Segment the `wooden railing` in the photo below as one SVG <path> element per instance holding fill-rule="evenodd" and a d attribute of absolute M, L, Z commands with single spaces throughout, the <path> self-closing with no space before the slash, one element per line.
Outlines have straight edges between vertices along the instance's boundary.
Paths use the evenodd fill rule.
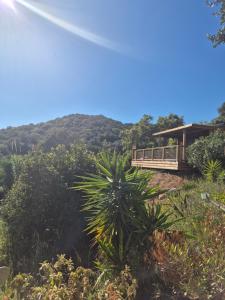
<path fill-rule="evenodd" d="M 133 149 L 132 155 L 132 159 L 135 160 L 153 160 L 172 161 L 176 161 L 174 162 L 181 161 L 183 158 L 184 153 L 183 148 L 183 146 L 175 145 L 171 146 L 159 147 L 152 148 L 140 149 Z"/>

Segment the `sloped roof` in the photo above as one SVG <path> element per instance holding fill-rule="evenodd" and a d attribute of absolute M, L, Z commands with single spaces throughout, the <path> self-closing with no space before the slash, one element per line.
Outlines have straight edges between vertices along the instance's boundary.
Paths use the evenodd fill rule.
<path fill-rule="evenodd" d="M 153 136 L 172 136 L 181 134 L 185 129 L 187 132 L 191 132 L 195 133 L 200 132 L 211 130 L 216 128 L 218 126 L 210 125 L 199 124 L 192 123 L 190 124 L 185 125 L 170 129 L 159 132 L 154 133 Z"/>

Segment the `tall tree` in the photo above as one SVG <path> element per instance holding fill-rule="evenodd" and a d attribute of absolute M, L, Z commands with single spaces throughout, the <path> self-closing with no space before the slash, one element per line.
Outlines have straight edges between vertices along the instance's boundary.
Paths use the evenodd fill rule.
<path fill-rule="evenodd" d="M 218 124 L 221 123 L 225 123 L 225 102 L 223 102 L 221 106 L 218 108 L 218 111 L 219 115 L 211 122 L 214 123 Z"/>
<path fill-rule="evenodd" d="M 176 114 L 170 114 L 167 116 L 163 117 L 159 117 L 156 126 L 157 126 L 157 130 L 161 131 L 167 129 L 175 128 L 176 127 L 181 126 L 185 123 L 184 122 L 183 116 L 179 116 Z"/>
<path fill-rule="evenodd" d="M 220 27 L 216 33 L 212 35 L 210 33 L 209 38 L 212 42 L 214 47 L 216 47 L 221 44 L 224 44 L 225 42 L 225 0 L 210 0 L 212 1 L 208 1 L 209 6 L 213 8 L 216 7 L 218 7 L 218 9 L 215 14 L 217 16 L 219 16 L 220 20 Z"/>
<path fill-rule="evenodd" d="M 132 147 L 132 145 L 137 145 L 135 146 L 142 147 L 151 146 L 153 145 L 152 134 L 154 130 L 155 126 L 152 123 L 153 118 L 149 115 L 144 115 L 140 120 L 140 121 L 129 128 L 126 129 L 122 131 L 122 141 L 123 149 L 126 150 L 130 150 Z"/>

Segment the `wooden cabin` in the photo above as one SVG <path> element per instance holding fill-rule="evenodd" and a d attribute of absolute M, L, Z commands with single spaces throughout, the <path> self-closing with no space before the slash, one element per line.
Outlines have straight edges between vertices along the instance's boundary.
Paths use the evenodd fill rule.
<path fill-rule="evenodd" d="M 159 132 L 153 134 L 154 137 L 159 138 L 164 138 L 164 140 L 169 140 L 167 139 L 172 138 L 176 141 L 176 145 L 160 147 L 141 149 L 136 149 L 136 147 L 133 147 L 132 152 L 132 166 L 144 168 L 157 169 L 173 170 L 182 171 L 187 170 L 190 168 L 187 163 L 186 156 L 186 148 L 191 144 L 198 138 L 202 136 L 207 136 L 211 132 L 218 128 L 218 126 L 207 125 L 197 124 L 190 124 L 178 127 Z"/>

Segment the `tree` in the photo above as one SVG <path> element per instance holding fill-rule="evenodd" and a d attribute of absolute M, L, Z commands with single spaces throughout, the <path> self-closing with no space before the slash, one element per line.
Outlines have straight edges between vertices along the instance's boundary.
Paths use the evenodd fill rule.
<path fill-rule="evenodd" d="M 144 115 L 140 120 L 139 122 L 130 127 L 123 130 L 121 136 L 122 136 L 122 140 L 123 150 L 127 151 L 131 151 L 133 145 L 137 145 L 136 146 L 141 148 L 142 147 L 153 146 L 154 144 L 152 137 L 152 133 L 154 132 L 154 128 L 155 126 L 151 123 L 153 119 L 150 115 Z"/>
<path fill-rule="evenodd" d="M 175 114 L 169 114 L 168 116 L 162 117 L 162 116 L 158 118 L 158 120 L 156 124 L 157 130 L 161 131 L 164 130 L 173 128 L 184 125 L 184 121 L 183 116 L 179 116 Z"/>
<path fill-rule="evenodd" d="M 220 20 L 220 27 L 217 32 L 218 33 L 211 35 L 210 33 L 209 37 L 214 47 L 216 47 L 221 44 L 224 44 L 225 42 L 225 0 L 211 0 L 213 1 L 208 1 L 209 6 L 212 7 L 218 6 L 219 8 L 215 14 L 215 15 L 219 16 Z"/>
<path fill-rule="evenodd" d="M 219 113 L 218 117 L 215 118 L 212 122 L 217 124 L 224 123 L 225 123 L 225 101 L 218 109 L 218 113 Z"/>
<path fill-rule="evenodd" d="M 225 118 L 225 102 L 219 107 L 218 111 L 220 115 L 220 116 Z"/>

